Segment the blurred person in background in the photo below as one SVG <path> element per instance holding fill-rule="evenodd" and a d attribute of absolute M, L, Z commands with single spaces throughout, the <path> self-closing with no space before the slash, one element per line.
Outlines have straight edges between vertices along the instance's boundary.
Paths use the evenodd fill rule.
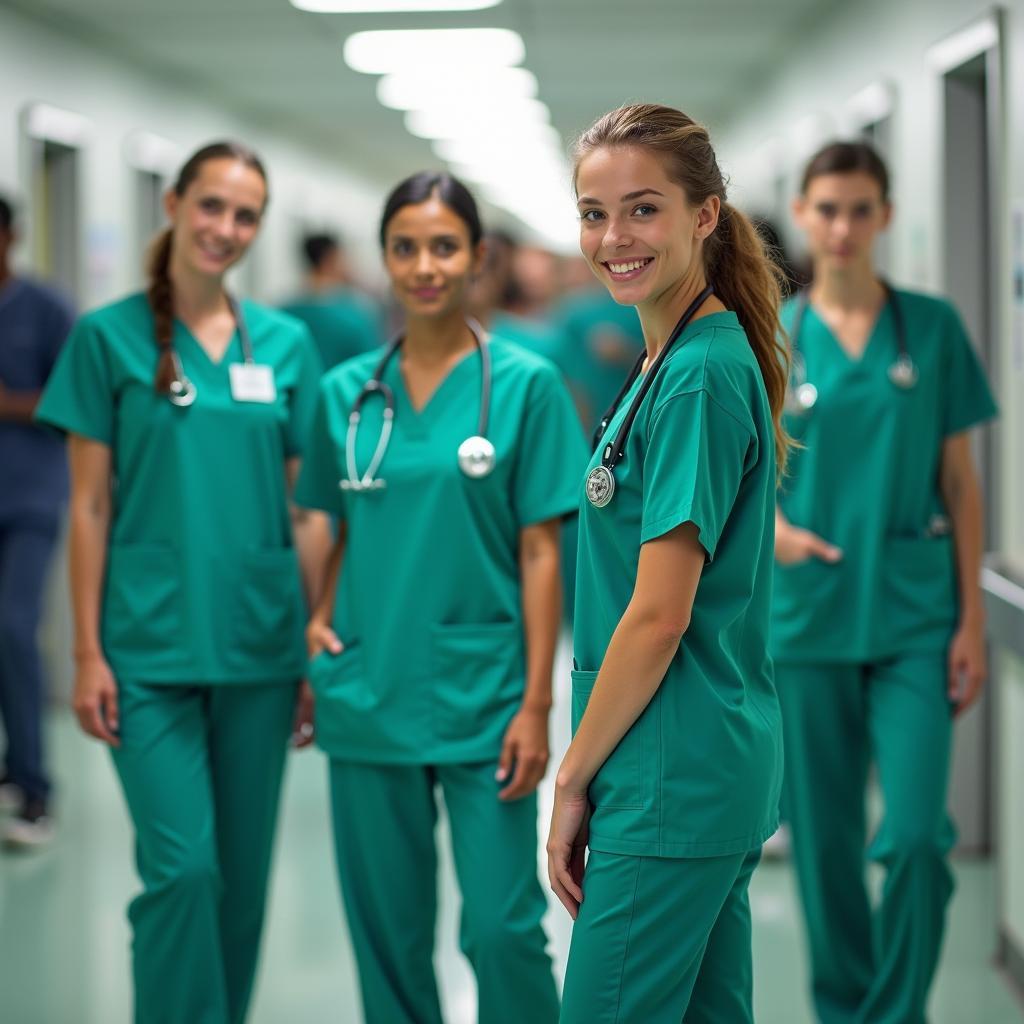
<path fill-rule="evenodd" d="M 258 156 L 241 144 L 221 141 L 191 155 L 163 202 L 169 222 L 151 251 L 148 289 L 86 314 L 74 328 L 40 402 L 36 417 L 68 433 L 71 471 L 70 568 L 74 620 L 75 712 L 84 731 L 109 745 L 135 829 L 137 866 L 144 890 L 129 904 L 137 1024 L 240 1024 L 245 1018 L 256 970 L 280 790 L 289 735 L 298 746 L 311 742 L 312 706 L 304 675 L 302 564 L 308 595 L 319 589 L 309 567 L 321 565 L 331 540 L 325 517 L 290 508 L 289 497 L 313 410 L 321 366 L 305 325 L 283 313 L 249 302 L 237 303 L 225 289 L 224 275 L 243 258 L 258 233 L 268 199 L 267 176 Z"/>
<path fill-rule="evenodd" d="M 326 233 L 306 235 L 302 243 L 302 253 L 307 269 L 304 291 L 282 305 L 283 311 L 303 321 L 309 329 L 318 349 L 324 371 L 351 357 L 378 347 L 384 343 L 382 313 L 373 299 L 353 286 L 346 254 L 338 236 Z"/>
<path fill-rule="evenodd" d="M 63 440 L 32 422 L 37 403 L 75 317 L 70 300 L 45 284 L 13 272 L 10 254 L 18 238 L 12 205 L 0 197 L 0 714 L 7 739 L 3 773 L 0 779 L 0 808 L 14 813 L 3 825 L 3 837 L 7 846 L 30 849 L 46 844 L 54 833 L 49 803 L 51 783 L 45 764 L 42 722 L 45 688 L 37 640 L 44 585 L 69 487 Z"/>
<path fill-rule="evenodd" d="M 793 369 L 787 401 L 786 428 L 799 443 L 780 491 L 776 515 L 772 651 L 785 731 L 785 801 L 810 950 L 813 999 L 822 1024 L 923 1024 L 954 881 L 947 860 L 956 835 L 946 809 L 953 719 L 977 699 L 987 673 L 980 572 L 983 547 L 982 496 L 971 451 L 970 429 L 997 414 L 985 376 L 955 308 L 947 300 L 895 287 L 882 278 L 874 262 L 875 242 L 892 220 L 888 170 L 875 150 L 861 141 L 824 146 L 808 163 L 793 211 L 814 259 L 812 286 L 788 303 L 781 318 L 793 346 Z M 869 844 L 865 816 L 865 793 L 870 765 L 875 764 L 885 813 Z M 868 859 L 886 870 L 880 901 L 870 900 L 865 882 Z"/>

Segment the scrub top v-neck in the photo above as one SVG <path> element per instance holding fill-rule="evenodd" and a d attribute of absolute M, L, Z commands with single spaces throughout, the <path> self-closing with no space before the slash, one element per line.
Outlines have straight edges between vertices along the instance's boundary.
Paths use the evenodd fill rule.
<path fill-rule="evenodd" d="M 597 773 L 591 785 L 590 849 L 607 853 L 668 857 L 722 856 L 756 848 L 775 830 L 781 774 L 781 723 L 767 648 L 773 537 L 775 458 L 772 416 L 758 364 L 734 312 L 718 312 L 691 322 L 680 336 L 639 407 L 615 473 L 616 489 L 609 505 L 592 507 L 581 486 L 572 708 L 574 730 L 582 718 L 612 635 L 632 598 L 642 546 L 691 521 L 707 556 L 686 632 L 653 699 Z M 639 378 L 606 429 L 603 442 L 614 438 L 641 383 Z M 602 443 L 591 458 L 589 470 L 601 464 Z"/>
<path fill-rule="evenodd" d="M 387 484 L 381 491 L 342 491 L 349 410 L 379 361 L 380 351 L 353 359 L 325 375 L 296 495 L 300 504 L 328 511 L 346 522 L 346 542 L 332 625 L 345 645 L 342 655 L 320 654 L 310 665 L 310 679 L 317 695 L 317 740 L 331 756 L 353 761 L 418 764 L 484 761 L 497 756 L 504 731 L 522 700 L 525 670 L 518 545 L 522 527 L 573 513 L 587 454 L 569 394 L 552 364 L 498 337 L 490 338 L 493 385 L 488 437 L 496 449 L 496 469 L 483 479 L 470 479 L 458 469 L 458 445 L 478 431 L 482 365 L 475 350 L 455 365 L 418 414 L 408 399 L 397 356 L 390 361 L 382 378 L 395 392 L 396 411 L 391 441 L 377 475 Z M 373 397 L 364 404 L 355 449 L 359 473 L 369 465 L 383 425 L 383 400 Z"/>
<path fill-rule="evenodd" d="M 241 402 L 232 397 L 229 367 L 243 358 L 237 330 L 222 358 L 215 362 L 179 321 L 174 324 L 173 344 L 197 394 L 193 406 L 177 408 L 152 386 L 158 357 L 151 308 L 140 293 L 81 318 L 55 368 L 37 412 L 38 420 L 110 446 L 114 481 L 113 507 L 102 612 L 102 644 L 115 674 L 141 683 L 228 683 L 297 678 L 302 675 L 304 611 L 287 501 L 284 461 L 301 452 L 314 405 L 321 368 L 306 328 L 290 317 L 245 301 L 241 304 L 257 363 L 272 366 L 277 393 L 274 402 Z"/>
<path fill-rule="evenodd" d="M 904 318 L 907 349 L 919 373 L 914 388 L 896 387 L 887 374 L 899 351 L 891 302 L 883 309 L 860 359 L 852 359 L 810 305 L 798 341 L 808 379 L 818 388 L 818 403 L 805 415 L 787 415 L 786 428 L 801 446 L 793 451 L 778 503 L 788 522 L 816 533 L 843 550 L 843 559 L 834 565 L 813 558 L 791 566 L 776 565 L 771 652 L 776 659 L 801 662 L 870 661 L 902 654 L 935 652 L 948 644 L 957 615 L 955 562 L 951 535 L 934 536 L 932 524 L 947 517 L 938 484 L 943 440 L 997 414 L 983 371 L 955 310 L 944 300 L 899 289 L 893 294 Z M 796 307 L 794 300 L 783 309 L 783 326 L 791 329 Z"/>

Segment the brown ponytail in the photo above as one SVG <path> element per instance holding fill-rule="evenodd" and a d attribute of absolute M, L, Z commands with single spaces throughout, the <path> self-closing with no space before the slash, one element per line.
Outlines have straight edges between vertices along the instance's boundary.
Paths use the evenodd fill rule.
<path fill-rule="evenodd" d="M 778 476 L 784 471 L 790 440 L 782 425 L 783 405 L 790 364 L 790 351 L 779 321 L 782 277 L 749 219 L 726 201 L 726 187 L 706 128 L 679 110 L 658 104 L 639 104 L 622 107 L 605 115 L 581 136 L 574 149 L 576 173 L 584 157 L 598 148 L 610 146 L 635 146 L 651 150 L 662 159 L 668 177 L 681 186 L 692 204 L 699 205 L 714 194 L 721 202 L 718 228 L 704 243 L 705 273 L 724 305 L 736 313 L 760 367 L 773 417 Z"/>
<path fill-rule="evenodd" d="M 784 274 L 768 254 L 763 240 L 747 216 L 727 202 L 722 202 L 718 226 L 705 245 L 708 276 L 723 304 L 737 314 L 759 365 L 766 389 L 773 418 L 778 476 L 784 473 L 790 440 L 781 422 L 790 364 L 790 351 L 778 317 Z"/>
<path fill-rule="evenodd" d="M 174 293 L 170 270 L 174 237 L 173 228 L 167 227 L 156 237 L 148 253 L 146 269 L 149 283 L 146 294 L 154 317 L 155 339 L 160 352 L 154 381 L 155 391 L 166 394 L 175 377 L 172 343 L 174 319 Z M 234 142 L 216 142 L 203 147 L 194 153 L 182 167 L 172 190 L 181 198 L 207 161 L 219 159 L 235 160 L 256 171 L 266 184 L 267 175 L 261 160 L 252 150 L 242 144 Z"/>
<path fill-rule="evenodd" d="M 169 273 L 173 233 L 170 228 L 166 228 L 156 238 L 152 244 L 147 260 L 149 283 L 147 297 L 154 316 L 156 342 L 159 349 L 159 357 L 154 383 L 155 390 L 160 393 L 166 393 L 175 377 L 175 372 L 171 346 L 174 316 L 173 285 Z"/>

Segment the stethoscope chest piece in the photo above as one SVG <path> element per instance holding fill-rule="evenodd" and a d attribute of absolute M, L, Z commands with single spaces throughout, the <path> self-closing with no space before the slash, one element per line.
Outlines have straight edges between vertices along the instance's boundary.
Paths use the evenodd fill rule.
<path fill-rule="evenodd" d="M 917 384 L 919 375 L 917 367 L 909 355 L 901 353 L 897 359 L 891 364 L 888 370 L 889 379 L 895 386 L 903 390 L 910 390 Z"/>
<path fill-rule="evenodd" d="M 195 386 L 189 378 L 185 377 L 183 373 L 179 373 L 178 377 L 170 382 L 168 390 L 168 400 L 176 406 L 185 408 L 191 406 L 194 402 L 197 394 Z"/>
<path fill-rule="evenodd" d="M 495 467 L 496 461 L 496 454 L 494 446 L 487 438 L 479 435 L 475 435 L 462 442 L 458 449 L 457 456 L 460 469 L 470 479 L 480 479 L 489 475 Z"/>
<path fill-rule="evenodd" d="M 818 388 L 812 383 L 805 381 L 796 388 L 794 394 L 796 411 L 801 412 L 808 412 L 814 407 L 818 399 Z"/>
<path fill-rule="evenodd" d="M 586 481 L 586 495 L 591 504 L 597 508 L 603 508 L 611 502 L 615 491 L 615 480 L 612 471 L 603 465 L 599 465 L 590 472 Z"/>

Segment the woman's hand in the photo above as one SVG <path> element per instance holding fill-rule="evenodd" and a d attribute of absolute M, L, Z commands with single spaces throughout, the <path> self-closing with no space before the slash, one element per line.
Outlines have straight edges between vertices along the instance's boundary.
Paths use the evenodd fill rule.
<path fill-rule="evenodd" d="M 810 531 L 777 521 L 775 539 L 775 560 L 782 565 L 791 565 L 814 558 L 830 563 L 837 563 L 843 558 L 842 550 Z"/>
<path fill-rule="evenodd" d="M 955 706 L 957 716 L 971 706 L 980 695 L 987 677 L 987 662 L 984 626 L 981 621 L 965 620 L 960 623 L 951 643 L 948 656 L 948 698 Z"/>
<path fill-rule="evenodd" d="M 298 686 L 292 733 L 292 745 L 298 749 L 306 747 L 313 743 L 315 734 L 314 727 L 314 695 L 308 681 L 304 680 Z"/>
<path fill-rule="evenodd" d="M 584 873 L 585 855 L 589 834 L 590 807 L 587 792 L 570 791 L 556 785 L 551 825 L 547 844 L 549 885 L 574 921 L 577 917 L 583 898 L 582 882 Z"/>
<path fill-rule="evenodd" d="M 548 713 L 546 709 L 532 708 L 524 705 L 511 721 L 505 733 L 496 778 L 503 782 L 511 776 L 511 780 L 498 794 L 499 799 L 506 801 L 516 800 L 533 793 L 543 777 L 549 760 L 548 729 Z"/>
<path fill-rule="evenodd" d="M 73 697 L 73 708 L 80 726 L 86 733 L 103 741 L 115 748 L 120 747 L 119 728 L 118 695 L 117 685 L 109 665 L 100 653 L 80 657 L 77 661 Z"/>
<path fill-rule="evenodd" d="M 312 658 L 326 650 L 335 655 L 340 654 L 344 648 L 344 646 L 332 628 L 327 622 L 315 617 L 308 623 L 305 633 L 308 657 Z"/>

